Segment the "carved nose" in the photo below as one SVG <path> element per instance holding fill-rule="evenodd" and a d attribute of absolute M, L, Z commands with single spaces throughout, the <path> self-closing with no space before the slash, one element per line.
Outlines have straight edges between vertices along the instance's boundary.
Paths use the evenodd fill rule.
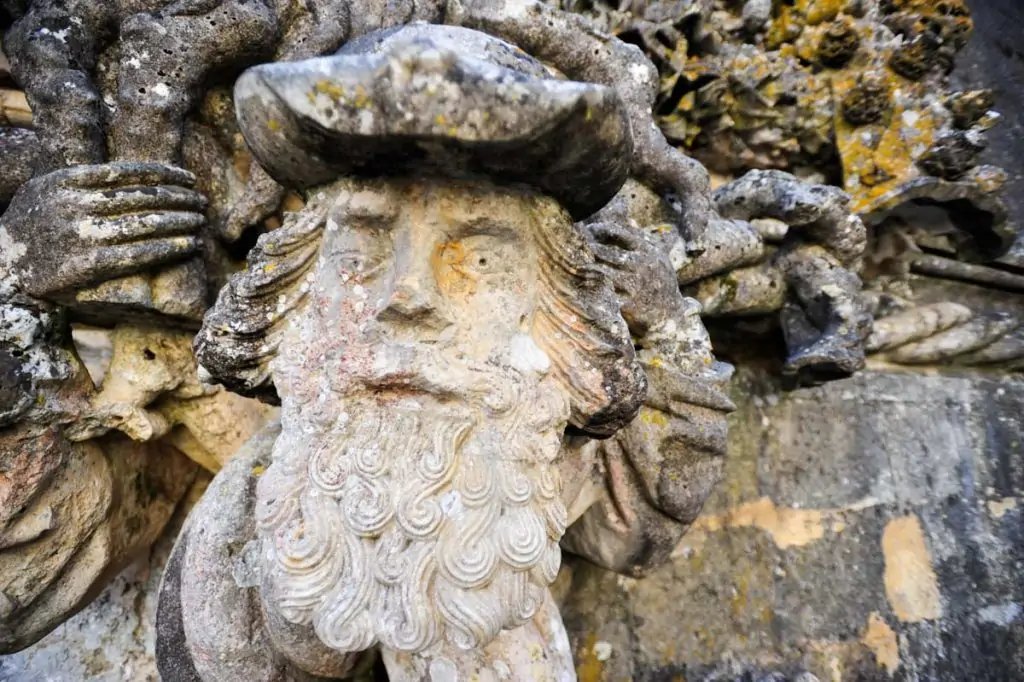
<path fill-rule="evenodd" d="M 404 280 L 397 283 L 388 300 L 385 311 L 390 311 L 405 317 L 413 318 L 425 315 L 436 310 L 436 302 L 430 294 L 421 285 Z"/>
<path fill-rule="evenodd" d="M 399 272 L 396 281 L 379 318 L 386 321 L 414 321 L 432 328 L 440 328 L 446 325 L 446 317 L 441 310 L 442 306 L 433 276 L 429 268 L 410 264 L 404 272 Z"/>

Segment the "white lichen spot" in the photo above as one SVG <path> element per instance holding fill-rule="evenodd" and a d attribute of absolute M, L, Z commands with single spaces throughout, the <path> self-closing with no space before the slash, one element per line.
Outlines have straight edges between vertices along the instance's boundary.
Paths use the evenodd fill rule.
<path fill-rule="evenodd" d="M 457 519 L 462 515 L 464 508 L 459 491 L 455 490 L 450 490 L 441 497 L 440 505 L 443 512 L 449 518 Z"/>
<path fill-rule="evenodd" d="M 995 604 L 982 608 L 978 613 L 979 619 L 984 622 L 1006 627 L 1020 619 L 1023 611 L 1021 604 L 1014 602 L 1005 602 L 1007 603 Z"/>
<path fill-rule="evenodd" d="M 602 662 L 606 661 L 612 656 L 612 646 L 609 642 L 601 640 L 594 644 L 593 651 L 596 659 Z"/>
<path fill-rule="evenodd" d="M 635 81 L 641 84 L 646 85 L 650 83 L 651 74 L 649 69 L 643 64 L 634 63 L 629 66 L 629 76 Z"/>
<path fill-rule="evenodd" d="M 535 4 L 530 0 L 507 0 L 504 4 L 502 15 L 506 20 L 513 19 L 521 19 L 528 18 L 530 9 Z"/>
<path fill-rule="evenodd" d="M 458 682 L 459 678 L 458 672 L 454 663 L 448 659 L 441 657 L 430 662 L 428 672 L 430 682 Z"/>
<path fill-rule="evenodd" d="M 550 367 L 550 360 L 548 356 L 535 342 L 532 337 L 526 334 L 518 334 L 510 341 L 510 364 L 516 369 L 525 373 L 529 372 L 546 373 Z"/>
<path fill-rule="evenodd" d="M 12 237 L 4 226 L 0 226 L 0 264 L 8 266 L 15 262 L 24 256 L 27 250 L 24 244 L 17 241 Z"/>
<path fill-rule="evenodd" d="M 669 251 L 669 260 L 673 268 L 678 271 L 684 267 L 690 260 L 686 252 L 685 244 L 682 239 L 676 239 Z"/>

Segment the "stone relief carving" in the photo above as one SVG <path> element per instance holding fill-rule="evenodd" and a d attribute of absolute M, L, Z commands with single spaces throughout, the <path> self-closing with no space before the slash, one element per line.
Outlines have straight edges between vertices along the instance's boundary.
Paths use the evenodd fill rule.
<path fill-rule="evenodd" d="M 637 48 L 594 29 L 587 19 L 537 2 L 455 2 L 405 6 L 320 1 L 301 4 L 228 0 L 107 4 L 34 1 L 18 11 L 2 46 L 26 101 L 4 99 L 1 153 L 0 280 L 0 650 L 26 647 L 82 606 L 133 554 L 152 543 L 194 480 L 220 470 L 179 536 L 161 591 L 158 657 L 167 680 L 344 678 L 366 673 L 378 650 L 391 680 L 482 674 L 515 679 L 572 679 L 573 663 L 552 591 L 563 549 L 635 578 L 666 560 L 721 474 L 729 366 L 716 360 L 701 317 L 751 336 L 778 325 L 785 345 L 782 372 L 796 386 L 850 375 L 870 362 L 1020 367 L 1024 339 L 1019 315 L 918 286 L 922 275 L 1021 290 L 1020 276 L 989 264 L 1009 247 L 998 169 L 974 166 L 983 130 L 995 121 L 985 92 L 945 94 L 941 80 L 969 22 L 955 4 L 938 18 L 922 3 L 858 4 L 823 14 L 813 2 L 774 14 L 761 3 L 636 7 L 631 15 L 588 8 L 603 27 L 644 47 L 658 71 Z M 107 327 L 113 358 L 90 378 L 86 349 L 71 342 L 70 322 Z M 651 106 L 667 137 L 713 168 L 715 192 L 704 166 L 672 147 L 652 121 Z M 941 220 L 922 226 L 915 208 L 943 207 Z M 783 109 L 783 116 L 757 116 L 750 99 Z"/>
<path fill-rule="evenodd" d="M 197 354 L 204 367 L 245 391 L 264 392 L 269 381 L 282 402 L 281 432 L 253 494 L 233 516 L 255 515 L 254 538 L 265 626 L 285 658 L 313 675 L 337 674 L 346 658 L 310 651 L 312 637 L 337 654 L 360 653 L 379 643 L 392 679 L 421 679 L 435 669 L 452 667 L 465 675 L 508 667 L 516 678 L 557 679 L 573 670 L 547 589 L 557 575 L 565 526 L 583 513 L 588 517 L 570 536 L 573 550 L 638 573 L 651 554 L 665 556 L 706 496 L 724 446 L 724 416 L 731 404 L 719 390 L 729 373 L 714 362 L 694 304 L 681 297 L 670 265 L 645 233 L 596 222 L 583 231 L 572 224 L 609 200 L 624 181 L 630 133 L 620 100 L 612 89 L 552 78 L 541 65 L 505 43 L 464 29 L 416 26 L 355 40 L 335 57 L 253 68 L 235 86 L 240 122 L 254 152 L 284 183 L 310 187 L 306 207 L 256 246 L 246 271 L 228 283 L 198 337 Z M 233 620 L 227 612 L 191 617 L 195 578 L 215 571 L 194 553 L 191 532 L 182 560 L 178 611 L 199 676 L 217 678 L 221 634 Z M 651 367 L 666 364 L 649 392 L 612 287 L 646 293 L 626 314 L 648 345 Z M 650 426 L 614 436 L 616 447 L 600 446 L 583 435 L 611 435 L 631 421 L 644 398 Z M 224 508 L 199 506 L 191 523 L 214 528 Z M 620 524 L 621 504 L 630 512 L 663 517 L 661 523 Z M 663 467 L 661 444 L 670 439 L 689 455 Z M 346 155 L 294 162 L 344 140 Z M 540 671 L 522 652 L 541 645 L 548 670 Z M 582 434 L 563 442 L 568 423 Z M 319 138 L 308 135 L 310 120 L 318 122 Z"/>

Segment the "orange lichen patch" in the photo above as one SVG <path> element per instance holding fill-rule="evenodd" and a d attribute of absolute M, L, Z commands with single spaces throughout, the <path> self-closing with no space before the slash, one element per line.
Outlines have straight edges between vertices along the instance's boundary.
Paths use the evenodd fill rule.
<path fill-rule="evenodd" d="M 847 528 L 843 510 L 829 509 L 802 509 L 776 506 L 770 498 L 764 497 L 757 500 L 739 505 L 720 515 L 707 515 L 699 517 L 691 527 L 690 534 L 715 532 L 728 528 L 751 527 L 767 532 L 780 549 L 804 546 L 823 538 L 827 530 L 838 533 Z"/>
<path fill-rule="evenodd" d="M 913 32 L 935 31 L 937 26 L 940 30 L 940 35 L 945 39 L 954 40 L 959 48 L 968 39 L 973 29 L 973 23 L 967 3 L 962 0 L 891 0 L 891 13 L 914 18 Z"/>
<path fill-rule="evenodd" d="M 861 641 L 873 654 L 878 665 L 884 667 L 890 675 L 894 674 L 900 664 L 899 646 L 896 634 L 884 619 L 876 612 L 871 612 L 869 618 L 861 637 Z"/>
<path fill-rule="evenodd" d="M 448 292 L 468 295 L 474 293 L 476 286 L 476 276 L 466 268 L 466 262 L 468 253 L 460 241 L 450 241 L 437 245 L 432 256 L 432 266 L 439 287 Z"/>
<path fill-rule="evenodd" d="M 770 25 L 765 39 L 766 47 L 770 49 L 777 49 L 784 44 L 792 42 L 799 37 L 807 26 L 813 26 L 836 19 L 841 11 L 845 0 L 796 0 L 790 4 L 783 3 L 778 8 L 776 17 Z"/>
<path fill-rule="evenodd" d="M 337 100 L 345 98 L 347 94 L 344 88 L 326 79 L 322 79 L 315 84 L 313 93 L 326 95 L 331 98 Z"/>
<path fill-rule="evenodd" d="M 658 121 L 668 137 L 689 149 L 713 170 L 730 173 L 749 167 L 785 167 L 795 158 L 817 155 L 828 146 L 832 121 L 828 113 L 830 94 L 826 80 L 801 67 L 795 56 L 754 50 L 748 46 L 730 53 L 692 61 L 680 70 L 663 76 L 661 89 L 666 97 L 686 82 L 685 92 L 669 112 L 658 116 Z"/>
<path fill-rule="evenodd" d="M 931 555 L 926 545 L 923 530 L 917 516 L 913 514 L 891 520 L 885 527 L 881 543 L 885 565 L 884 584 L 888 601 L 898 619 L 904 622 L 916 622 L 940 618 L 942 611 L 938 581 L 931 563 Z"/>
<path fill-rule="evenodd" d="M 793 4 L 797 6 L 803 5 L 806 18 L 807 24 L 814 25 L 824 22 L 834 20 L 839 14 L 845 4 L 845 0 L 805 0 L 802 2 L 799 1 Z"/>

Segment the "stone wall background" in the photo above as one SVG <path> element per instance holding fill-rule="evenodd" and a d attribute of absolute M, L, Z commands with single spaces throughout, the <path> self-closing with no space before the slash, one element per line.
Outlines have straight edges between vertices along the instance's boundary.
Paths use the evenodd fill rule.
<path fill-rule="evenodd" d="M 989 147 L 982 155 L 982 161 L 1002 167 L 1009 172 L 1010 177 L 1003 194 L 1010 211 L 1010 220 L 1020 228 L 1024 223 L 1024 3 L 1019 0 L 967 0 L 975 26 L 973 37 L 968 44 L 957 56 L 957 66 L 953 73 L 953 86 L 963 89 L 985 87 L 992 88 L 996 96 L 996 108 L 1003 116 L 1002 122 L 987 133 Z M 1024 268 L 1024 240 L 1018 239 L 1016 246 L 1003 260 Z"/>
<path fill-rule="evenodd" d="M 849 380 L 783 395 L 765 373 L 747 369 L 739 375 L 735 392 L 742 405 L 733 419 L 727 477 L 668 565 L 641 582 L 618 577 L 579 563 L 574 564 L 568 618 L 583 682 L 602 680 L 942 680 L 1024 680 L 1024 528 L 1021 505 L 1024 459 L 1020 422 L 1024 407 L 1024 381 L 1010 378 L 868 371 Z"/>

